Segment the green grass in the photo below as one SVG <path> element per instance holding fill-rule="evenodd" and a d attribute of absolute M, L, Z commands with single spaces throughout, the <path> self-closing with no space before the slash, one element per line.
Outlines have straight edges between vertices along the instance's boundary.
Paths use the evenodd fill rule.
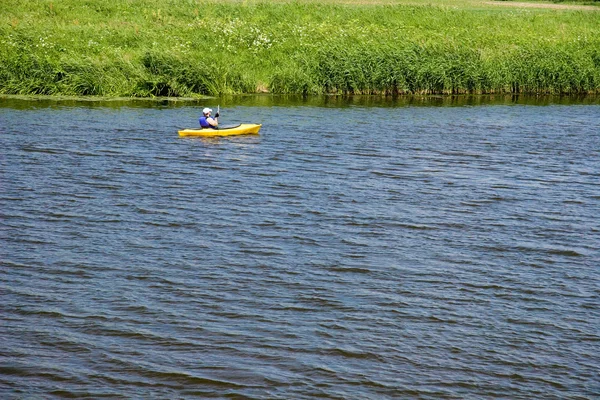
<path fill-rule="evenodd" d="M 190 96 L 261 92 L 307 94 L 337 93 L 388 94 L 419 93 L 540 93 L 567 94 L 600 92 L 600 10 L 519 8 L 489 5 L 473 0 L 447 0 L 428 2 L 393 0 L 354 2 L 275 1 L 120 0 L 55 0 L 4 0 L 0 18 L 0 94 L 21 94 L 128 96 Z"/>

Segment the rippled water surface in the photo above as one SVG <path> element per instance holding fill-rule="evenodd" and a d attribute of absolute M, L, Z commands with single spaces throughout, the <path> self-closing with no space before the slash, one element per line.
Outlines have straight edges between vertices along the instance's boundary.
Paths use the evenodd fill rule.
<path fill-rule="evenodd" d="M 221 105 L 222 123 L 262 122 L 261 135 L 218 139 L 178 138 L 177 128 L 196 124 L 201 105 L 23 101 L 0 99 L 1 174 L 0 289 L 0 397 L 5 398 L 337 398 L 428 398 L 593 399 L 600 394 L 600 105 L 596 104 L 494 104 L 451 106 L 346 103 L 342 104 L 233 101 Z"/>

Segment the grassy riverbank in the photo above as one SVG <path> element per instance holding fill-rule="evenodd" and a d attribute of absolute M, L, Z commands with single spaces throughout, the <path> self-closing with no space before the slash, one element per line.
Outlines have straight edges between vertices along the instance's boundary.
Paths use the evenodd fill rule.
<path fill-rule="evenodd" d="M 262 1 L 130 0 L 54 0 L 5 0 L 0 15 L 0 94 L 25 94 L 128 96 L 191 96 L 206 94 L 270 92 L 275 93 L 579 93 L 600 93 L 600 7 L 565 9 L 508 7 L 474 0 L 441 0 L 434 3 L 416 0 L 348 1 L 313 2 L 308 0 L 267 2 Z"/>

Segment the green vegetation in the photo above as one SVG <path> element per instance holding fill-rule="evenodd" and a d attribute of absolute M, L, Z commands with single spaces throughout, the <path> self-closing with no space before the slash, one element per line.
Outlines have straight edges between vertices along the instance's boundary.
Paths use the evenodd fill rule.
<path fill-rule="evenodd" d="M 312 2 L 308 0 L 290 1 L 114 0 L 4 0 L 0 17 L 0 94 L 23 94 L 131 96 L 188 96 L 262 92 L 309 94 L 332 93 L 396 94 L 409 93 L 600 93 L 600 7 L 578 9 L 516 8 L 468 0 L 441 0 L 433 3 L 405 0 Z"/>

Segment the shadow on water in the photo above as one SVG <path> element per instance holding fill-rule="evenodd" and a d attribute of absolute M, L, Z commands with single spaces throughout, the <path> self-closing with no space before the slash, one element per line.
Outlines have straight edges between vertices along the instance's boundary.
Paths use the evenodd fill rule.
<path fill-rule="evenodd" d="M 135 108 L 157 108 L 212 104 L 218 103 L 222 106 L 244 106 L 255 107 L 290 106 L 331 107 L 339 108 L 356 106 L 363 107 L 450 107 L 500 105 L 529 105 L 536 106 L 559 105 L 600 105 L 600 96 L 596 95 L 561 96 L 539 95 L 447 95 L 377 96 L 361 95 L 345 96 L 339 95 L 305 96 L 281 95 L 259 94 L 255 95 L 233 95 L 216 98 L 195 99 L 189 98 L 120 98 L 86 97 L 22 96 L 0 95 L 0 108 L 26 109 L 50 107 L 99 107 L 118 108 L 122 107 Z"/>
<path fill-rule="evenodd" d="M 583 105 L 600 104 L 600 96 L 534 96 L 512 95 L 485 95 L 476 96 L 472 95 L 440 96 L 429 95 L 417 96 L 373 96 L 365 95 L 343 96 L 262 96 L 244 96 L 228 98 L 223 98 L 223 101 L 230 101 L 237 105 L 260 106 L 303 106 L 326 107 L 348 107 L 352 106 L 369 107 L 405 107 L 409 106 L 416 107 L 451 107 L 522 104 L 543 106 L 560 104 L 565 105 Z"/>

